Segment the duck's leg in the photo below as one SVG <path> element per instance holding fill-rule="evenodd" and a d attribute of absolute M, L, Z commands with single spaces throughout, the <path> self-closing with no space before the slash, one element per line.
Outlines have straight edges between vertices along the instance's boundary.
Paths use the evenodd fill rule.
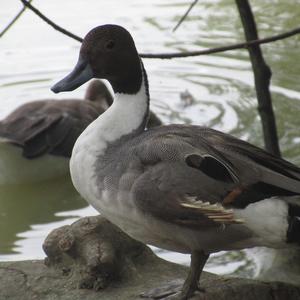
<path fill-rule="evenodd" d="M 190 268 L 188 275 L 183 285 L 181 293 L 179 298 L 180 300 L 184 300 L 188 299 L 193 295 L 195 291 L 202 291 L 204 290 L 200 288 L 199 283 L 200 276 L 207 260 L 209 256 L 208 254 L 207 254 L 203 251 L 193 251 L 191 255 L 191 259 Z"/>
<path fill-rule="evenodd" d="M 205 264 L 209 256 L 203 251 L 192 251 L 191 258 L 190 269 L 187 277 L 183 284 L 181 280 L 175 280 L 165 285 L 151 290 L 144 293 L 140 295 L 142 298 L 166 300 L 187 300 L 193 295 L 195 291 L 203 291 L 199 285 L 199 279 Z"/>

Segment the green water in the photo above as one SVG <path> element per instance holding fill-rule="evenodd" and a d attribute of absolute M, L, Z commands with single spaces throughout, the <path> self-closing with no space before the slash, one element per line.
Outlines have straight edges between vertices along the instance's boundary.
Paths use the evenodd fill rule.
<path fill-rule="evenodd" d="M 254 90 L 252 73 L 246 50 L 236 50 L 229 52 L 183 59 L 163 60 L 145 60 L 145 65 L 149 76 L 153 110 L 167 123 L 185 123 L 207 125 L 242 138 L 258 145 L 263 145 L 260 120 L 256 108 L 257 104 Z M 172 34 L 172 29 L 186 9 L 189 2 L 161 0 L 141 1 L 136 0 L 126 1 L 115 0 L 105 1 L 90 0 L 64 1 L 54 0 L 50 1 L 36 1 L 35 5 L 48 16 L 61 25 L 82 36 L 94 26 L 105 23 L 116 23 L 126 27 L 133 33 L 139 52 L 169 52 L 202 49 L 243 41 L 243 32 L 234 1 L 199 1 L 188 18 L 176 32 Z M 50 92 L 49 87 L 72 68 L 77 58 L 79 43 L 55 31 L 30 12 L 26 13 L 0 41 L 0 60 L 1 64 L 0 77 L 0 116 L 2 117 L 22 103 L 37 99 L 54 98 L 83 97 L 85 86 L 71 93 L 57 96 Z M 96 213 L 75 193 L 69 178 L 60 178 L 54 181 L 32 186 L 0 187 L 0 259 L 22 259 L 43 257 L 41 246 L 43 240 L 50 230 L 64 224 L 69 224 L 78 217 Z M 263 46 L 264 55 L 273 72 L 271 89 L 278 127 L 280 142 L 284 157 L 300 165 L 300 63 L 300 53 L 299 49 L 300 35 Z M 257 0 L 251 1 L 261 37 L 277 34 L 299 26 L 300 14 L 300 5 L 293 1 Z M 228 273 L 235 271 L 245 275 L 253 273 L 253 266 L 244 252 L 218 255 L 211 260 L 208 266 L 210 270 L 220 273 Z M 21 6 L 18 0 L 8 1 L 0 0 L 1 6 L 5 8 L 0 10 L 0 27 L 5 25 Z M 166 251 L 155 250 L 165 258 L 186 264 L 189 258 Z M 181 97 L 181 93 L 188 93 L 192 100 L 187 103 Z"/>

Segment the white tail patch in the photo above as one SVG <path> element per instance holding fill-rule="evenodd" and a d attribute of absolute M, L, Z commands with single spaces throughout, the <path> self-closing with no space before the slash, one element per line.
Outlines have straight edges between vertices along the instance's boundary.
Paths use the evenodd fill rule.
<path fill-rule="evenodd" d="M 235 216 L 241 218 L 245 220 L 245 226 L 249 228 L 258 237 L 265 246 L 277 247 L 281 247 L 285 244 L 287 236 L 288 222 L 288 204 L 284 201 L 278 198 L 274 197 L 257 202 L 249 205 L 243 209 L 234 209 Z"/>

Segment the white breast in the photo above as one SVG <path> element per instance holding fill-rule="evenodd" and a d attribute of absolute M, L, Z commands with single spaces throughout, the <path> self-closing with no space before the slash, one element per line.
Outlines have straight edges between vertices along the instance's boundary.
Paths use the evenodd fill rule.
<path fill-rule="evenodd" d="M 111 107 L 88 126 L 82 133 L 77 140 L 74 146 L 70 162 L 70 170 L 73 183 L 78 192 L 92 205 L 101 212 L 100 206 L 95 204 L 103 199 L 102 194 L 103 191 L 99 191 L 95 170 L 102 167 L 97 165 L 99 157 L 105 155 L 108 144 L 112 143 L 123 136 L 128 134 L 140 126 L 147 111 L 148 107 L 148 100 L 144 84 L 142 84 L 139 92 L 134 95 L 120 94 L 116 94 L 114 102 Z"/>

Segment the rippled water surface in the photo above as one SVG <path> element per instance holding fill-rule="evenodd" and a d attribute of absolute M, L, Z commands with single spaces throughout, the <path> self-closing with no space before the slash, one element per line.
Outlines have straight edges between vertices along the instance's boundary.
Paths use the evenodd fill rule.
<path fill-rule="evenodd" d="M 263 145 L 260 122 L 256 108 L 256 101 L 250 64 L 246 50 L 238 50 L 219 54 L 172 60 L 144 60 L 150 81 L 151 107 L 167 123 L 188 123 L 206 125 L 235 135 L 258 145 Z M 106 23 L 115 23 L 125 26 L 132 33 L 139 51 L 145 53 L 169 52 L 201 49 L 229 44 L 243 40 L 243 33 L 235 6 L 233 1 L 209 0 L 199 2 L 183 25 L 173 34 L 172 29 L 187 7 L 189 1 L 170 0 L 130 1 L 112 0 L 108 1 L 90 0 L 41 1 L 35 0 L 34 4 L 55 22 L 81 36 L 95 26 Z M 35 99 L 83 97 L 86 85 L 71 93 L 55 95 L 48 88 L 57 80 L 70 71 L 77 59 L 79 43 L 57 32 L 35 16 L 32 12 L 28 11 L 21 18 L 0 40 L 0 118 L 4 116 L 21 104 Z M 0 187 L 0 260 L 39 258 L 44 256 L 41 247 L 42 241 L 50 230 L 64 224 L 69 224 L 81 216 L 96 214 L 75 192 L 69 178 L 58 178 L 57 180 L 37 185 L 27 185 L 16 187 Z M 271 89 L 278 123 L 280 141 L 284 156 L 300 166 L 300 101 L 300 66 L 299 37 L 292 38 L 263 46 L 264 53 L 273 73 Z M 252 1 L 262 37 L 282 32 L 297 26 L 300 18 L 300 6 L 291 1 L 262 0 L 264 1 Z M 255 267 L 244 251 L 216 254 L 207 265 L 208 270 L 218 273 L 234 273 L 251 276 Z M 20 2 L 15 0 L 1 0 L 0 27 L 4 26 L 21 7 Z M 182 263 L 188 263 L 189 259 L 185 256 L 161 250 L 156 250 L 162 257 Z"/>

